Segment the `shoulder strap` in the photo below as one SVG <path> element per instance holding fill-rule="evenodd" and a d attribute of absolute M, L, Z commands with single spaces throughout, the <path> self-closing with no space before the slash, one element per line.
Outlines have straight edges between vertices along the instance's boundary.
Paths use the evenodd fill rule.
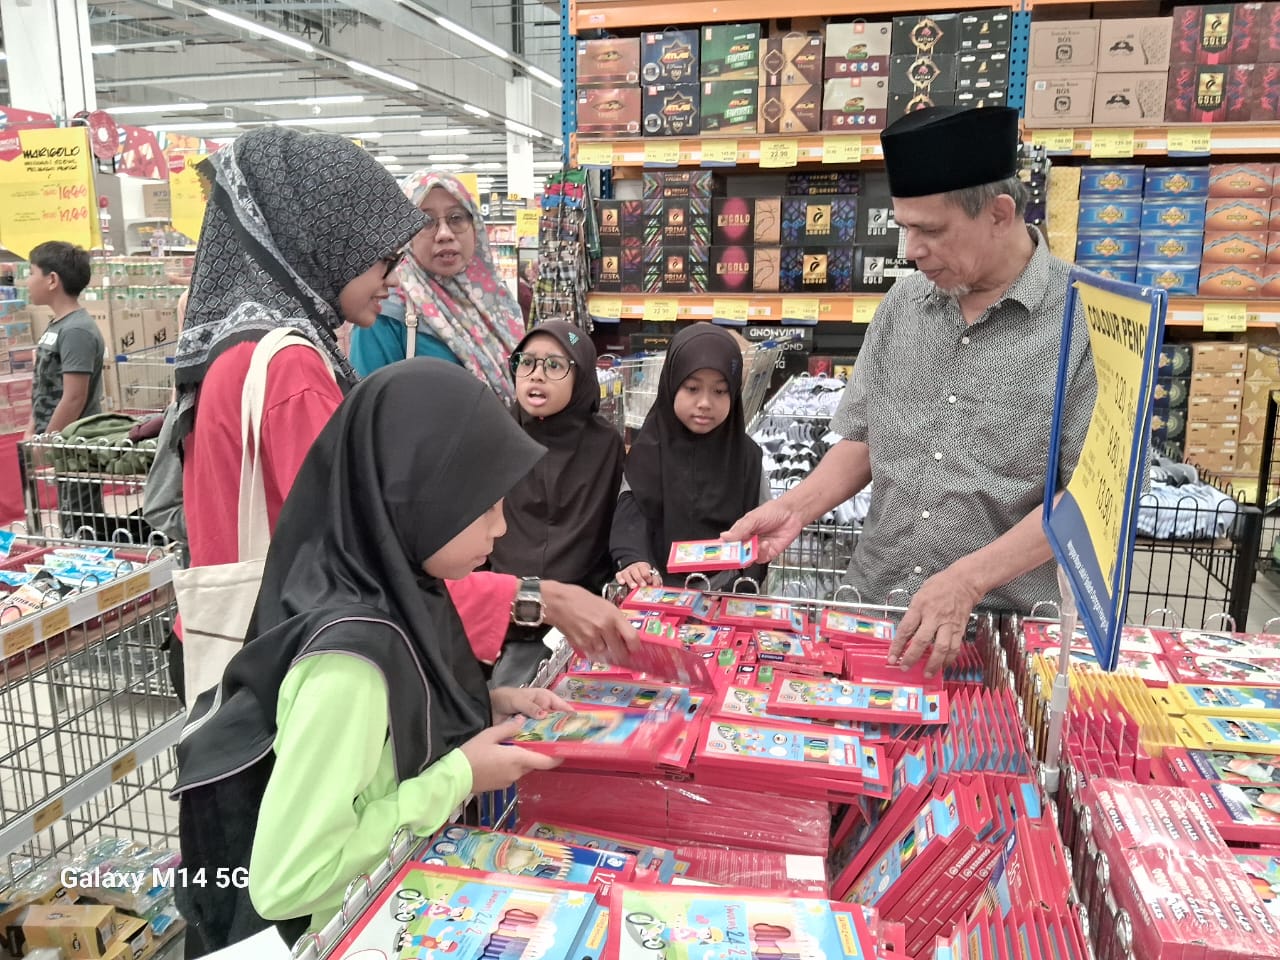
<path fill-rule="evenodd" d="M 261 425 L 265 400 L 268 370 L 272 358 L 281 350 L 291 346 L 309 347 L 323 360 L 330 376 L 336 378 L 328 357 L 308 339 L 292 328 L 277 328 L 268 332 L 256 345 L 242 391 L 241 418 L 242 455 L 239 487 L 238 526 L 239 558 L 240 562 L 264 558 L 270 543 L 270 528 L 266 503 L 265 484 L 260 454 Z"/>
<path fill-rule="evenodd" d="M 405 317 L 406 333 L 405 354 L 406 360 L 416 357 L 416 339 L 419 322 L 416 310 L 412 306 L 406 296 L 405 301 Z"/>

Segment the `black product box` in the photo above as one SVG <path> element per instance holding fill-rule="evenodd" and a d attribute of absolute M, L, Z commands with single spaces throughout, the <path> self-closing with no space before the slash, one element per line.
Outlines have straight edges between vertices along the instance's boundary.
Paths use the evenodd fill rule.
<path fill-rule="evenodd" d="M 889 100 L 887 120 L 890 124 L 909 113 L 935 106 L 951 106 L 956 104 L 958 94 L 954 91 L 934 91 L 930 93 L 900 94 L 891 94 Z"/>
<path fill-rule="evenodd" d="M 918 52 L 936 55 L 955 55 L 959 50 L 960 23 L 956 14 L 928 14 L 917 16 L 894 17 L 891 38 L 892 54 L 914 55 Z"/>
<path fill-rule="evenodd" d="M 957 57 L 953 55 L 895 56 L 891 57 L 889 79 L 889 93 L 910 95 L 919 93 L 934 94 L 955 91 L 957 75 Z"/>
<path fill-rule="evenodd" d="M 712 246 L 710 250 L 708 276 L 709 288 L 712 292 L 727 293 L 747 293 L 753 291 L 753 252 L 752 247 L 741 245 Z"/>
<path fill-rule="evenodd" d="M 991 51 L 963 52 L 957 57 L 956 74 L 956 85 L 958 89 L 1007 88 L 1009 80 L 1009 54 L 1007 50 L 995 50 Z"/>
<path fill-rule="evenodd" d="M 622 277 L 621 273 L 622 253 L 621 248 L 612 248 L 603 250 L 599 260 L 598 275 L 593 289 L 604 292 L 621 292 Z"/>
<path fill-rule="evenodd" d="M 821 34 L 796 32 L 780 36 L 772 36 L 760 42 L 759 82 L 761 86 L 775 87 L 802 84 L 822 84 L 824 68 L 824 46 Z"/>
<path fill-rule="evenodd" d="M 1157 373 L 1159 378 L 1174 377 L 1189 377 L 1193 373 L 1192 364 L 1192 351 L 1189 346 L 1164 344 L 1160 348 Z"/>
<path fill-rule="evenodd" d="M 861 193 L 861 177 L 857 171 L 836 171 L 819 173 L 809 172 L 789 173 L 786 179 L 786 195 L 791 196 L 816 196 L 839 195 L 855 196 Z"/>
<path fill-rule="evenodd" d="M 1155 412 L 1177 410 L 1185 413 L 1188 407 L 1191 381 L 1190 376 L 1174 377 L 1161 376 L 1157 380 L 1154 390 L 1153 397 Z"/>
<path fill-rule="evenodd" d="M 757 79 L 742 81 L 715 81 L 703 83 L 701 87 L 702 133 L 744 133 L 753 134 L 758 132 L 759 89 Z"/>
<path fill-rule="evenodd" d="M 664 231 L 664 215 L 663 200 L 625 200 L 620 202 L 621 235 L 623 247 L 646 247 L 656 242 L 661 243 Z"/>
<path fill-rule="evenodd" d="M 701 34 L 701 77 L 702 81 L 731 80 L 748 80 L 759 85 L 760 23 L 745 24 L 722 24 L 703 26 Z"/>
<path fill-rule="evenodd" d="M 712 242 L 718 246 L 764 244 L 779 245 L 781 234 L 781 198 L 752 198 L 734 197 L 715 199 L 713 209 Z"/>
<path fill-rule="evenodd" d="M 782 202 L 781 242 L 784 247 L 825 247 L 840 244 L 854 244 L 857 234 L 858 214 L 858 197 L 829 196 L 825 197 L 785 197 Z"/>
<path fill-rule="evenodd" d="M 646 199 L 687 198 L 708 198 L 723 194 L 723 181 L 711 170 L 685 170 L 659 171 L 645 170 L 642 176 L 642 196 Z"/>
<path fill-rule="evenodd" d="M 667 292 L 689 292 L 690 286 L 690 252 L 688 246 L 672 245 L 664 245 L 662 255 L 663 272 L 662 281 L 662 291 Z"/>
<path fill-rule="evenodd" d="M 1012 8 L 995 8 L 959 14 L 959 51 L 1008 49 L 1011 45 L 1012 33 Z"/>
<path fill-rule="evenodd" d="M 954 104 L 967 109 L 994 106 L 1006 106 L 1008 95 L 1007 85 L 982 89 L 960 90 L 955 92 L 953 100 Z"/>
<path fill-rule="evenodd" d="M 691 136 L 700 132 L 700 86 L 689 82 L 688 84 L 649 85 L 642 87 L 642 128 L 645 136 Z"/>
<path fill-rule="evenodd" d="M 859 201 L 858 231 L 857 240 L 859 244 L 875 244 L 896 245 L 900 244 L 900 233 L 893 216 L 893 207 L 886 174 L 880 171 L 864 173 Z"/>
<path fill-rule="evenodd" d="M 698 30 L 672 30 L 661 32 L 649 32 L 642 34 L 640 79 L 643 84 L 668 84 L 697 83 L 700 78 L 699 39 Z"/>
<path fill-rule="evenodd" d="M 812 133 L 822 130 L 823 110 L 823 86 L 819 85 L 761 86 L 759 92 L 758 132 L 763 134 Z"/>
<path fill-rule="evenodd" d="M 855 271 L 853 281 L 853 292 L 885 293 L 895 282 L 912 274 L 915 270 L 913 263 L 900 255 L 896 245 L 890 244 L 859 245 L 855 251 Z"/>
<path fill-rule="evenodd" d="M 713 200 L 709 198 L 691 198 L 687 200 L 689 207 L 687 223 L 689 242 L 691 248 L 697 248 L 704 254 L 712 239 L 713 205 Z"/>
<path fill-rule="evenodd" d="M 640 293 L 659 292 L 661 288 L 662 268 L 660 256 L 647 256 L 645 250 L 639 247 L 623 247 L 621 257 L 621 291 L 625 293 Z"/>
<path fill-rule="evenodd" d="M 689 233 L 688 226 L 690 213 L 688 199 L 668 199 L 663 202 L 663 245 L 681 245 L 687 247 L 689 243 Z"/>
<path fill-rule="evenodd" d="M 615 248 L 621 246 L 622 240 L 622 228 L 621 207 L 622 201 L 616 200 L 601 200 L 597 202 L 598 222 L 598 228 L 600 243 L 603 248 Z"/>
<path fill-rule="evenodd" d="M 784 246 L 781 252 L 780 281 L 780 291 L 786 293 L 813 292 L 826 292 L 847 293 L 853 291 L 854 259 L 854 250 L 852 246 L 829 247 L 815 249 Z"/>

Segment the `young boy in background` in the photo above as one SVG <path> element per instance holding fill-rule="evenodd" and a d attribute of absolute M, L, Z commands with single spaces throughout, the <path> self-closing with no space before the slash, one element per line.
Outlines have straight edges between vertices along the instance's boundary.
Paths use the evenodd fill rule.
<path fill-rule="evenodd" d="M 79 295 L 89 283 L 91 275 L 89 253 L 83 249 L 65 242 L 52 241 L 37 245 L 30 254 L 31 270 L 27 285 L 29 303 L 51 308 L 55 318 L 38 342 L 32 394 L 32 417 L 24 438 L 58 431 L 81 418 L 102 413 L 105 344 L 94 320 L 79 304 Z"/>

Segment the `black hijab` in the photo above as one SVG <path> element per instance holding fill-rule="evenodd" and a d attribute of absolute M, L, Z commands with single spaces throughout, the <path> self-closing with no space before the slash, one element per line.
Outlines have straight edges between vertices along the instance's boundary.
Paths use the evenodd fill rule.
<path fill-rule="evenodd" d="M 716 538 L 747 512 L 760 504 L 762 457 L 760 448 L 747 434 L 741 393 L 743 362 L 740 347 L 726 330 L 704 321 L 682 329 L 671 342 L 658 382 L 657 396 L 626 461 L 625 477 L 654 537 L 650 547 L 657 564 L 664 569 L 673 541 Z M 727 420 L 708 435 L 695 435 L 682 424 L 674 412 L 674 400 L 682 383 L 700 369 L 711 369 L 722 375 L 730 386 L 731 408 Z M 683 577 L 672 577 L 669 582 L 682 582 Z"/>
<path fill-rule="evenodd" d="M 197 388 L 220 353 L 239 342 L 259 340 L 272 327 L 295 327 L 327 354 L 344 391 L 359 379 L 337 343 L 335 332 L 342 322 L 338 300 L 343 287 L 385 256 L 400 250 L 424 226 L 425 216 L 407 200 L 393 176 L 367 152 L 345 138 L 269 126 L 250 131 L 206 160 L 199 170 L 212 183 L 194 266 L 188 309 L 175 356 L 175 380 L 179 393 L 178 441 L 193 427 Z"/>
<path fill-rule="evenodd" d="M 423 573 L 421 564 L 506 494 L 544 452 L 520 430 L 491 391 L 457 365 L 420 357 L 383 368 L 355 388 L 314 443 L 282 509 L 266 562 L 248 642 L 229 664 L 220 687 L 200 696 L 179 747 L 180 773 L 177 790 L 229 776 L 269 752 L 275 736 L 277 699 L 283 678 L 293 662 L 316 653 L 342 651 L 371 663 L 381 671 L 387 684 L 391 740 L 398 778 L 408 779 L 492 723 L 486 684 L 444 583 Z"/>
<path fill-rule="evenodd" d="M 600 401 L 595 349 L 590 337 L 572 323 L 550 321 L 530 331 L 514 349 L 520 353 L 531 337 L 543 333 L 555 339 L 573 362 L 573 392 L 566 409 L 548 418 L 533 417 L 516 404 L 515 417 L 528 435 L 547 448 L 548 453 L 508 494 L 504 506 L 508 531 L 495 545 L 490 564 L 495 571 L 578 584 L 595 591 L 611 576 L 609 537 L 625 453 L 619 432 L 597 414 Z"/>

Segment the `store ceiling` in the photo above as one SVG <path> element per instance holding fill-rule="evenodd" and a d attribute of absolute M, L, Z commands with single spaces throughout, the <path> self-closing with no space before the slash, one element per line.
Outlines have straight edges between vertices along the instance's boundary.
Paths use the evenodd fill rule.
<path fill-rule="evenodd" d="M 491 189 L 506 192 L 507 81 L 514 75 L 530 76 L 535 170 L 541 175 L 556 167 L 560 153 L 559 27 L 555 6 L 537 0 L 467 3 L 462 0 L 364 0 L 358 4 L 324 0 L 262 0 L 239 3 L 186 0 L 88 0 L 98 104 L 123 122 L 213 138 L 233 136 L 257 123 L 282 121 L 299 128 L 357 136 L 397 174 L 422 166 L 454 163 L 492 178 Z"/>

